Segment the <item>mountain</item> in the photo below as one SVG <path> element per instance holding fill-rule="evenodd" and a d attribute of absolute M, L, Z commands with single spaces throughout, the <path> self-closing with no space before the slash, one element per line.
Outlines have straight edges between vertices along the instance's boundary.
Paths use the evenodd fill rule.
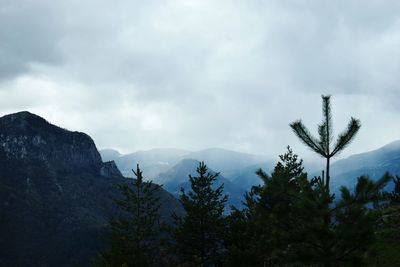
<path fill-rule="evenodd" d="M 88 266 L 91 258 L 104 246 L 105 226 L 110 217 L 117 215 L 119 211 L 112 200 L 121 197 L 116 185 L 131 181 L 122 176 L 114 162 L 103 163 L 92 139 L 84 133 L 68 131 L 53 125 L 42 118 L 28 112 L 21 112 L 0 117 L 0 266 L 73 266 L 77 264 Z M 177 200 L 164 190 L 160 188 L 156 191 L 162 202 L 162 215 L 165 221 L 170 217 L 171 211 L 182 212 L 182 208 Z"/>
<path fill-rule="evenodd" d="M 266 161 L 266 162 L 255 164 L 242 169 L 238 171 L 236 176 L 232 179 L 233 183 L 234 183 L 248 190 L 253 186 L 257 185 L 262 184 L 262 181 L 255 172 L 260 169 L 267 173 L 271 173 L 274 167 L 275 162 L 271 161 Z"/>
<path fill-rule="evenodd" d="M 331 165 L 332 189 L 337 190 L 342 185 L 353 187 L 355 184 L 358 177 L 362 175 L 366 175 L 375 180 L 379 178 L 387 171 L 394 175 L 400 175 L 400 140 L 388 144 L 376 150 L 359 154 L 353 155 L 345 159 L 339 160 Z M 387 190 L 391 187 L 393 183 L 389 183 Z"/>
<path fill-rule="evenodd" d="M 193 176 L 197 176 L 196 170 L 199 164 L 199 161 L 194 159 L 183 159 L 181 161 L 166 172 L 159 175 L 159 179 L 163 184 L 163 188 L 170 192 L 178 197 L 181 193 L 180 189 L 183 188 L 187 193 L 190 189 L 189 174 Z M 228 200 L 227 205 L 229 208 L 232 204 L 237 207 L 242 207 L 243 196 L 245 192 L 244 188 L 241 187 L 235 184 L 221 175 L 219 175 L 215 184 L 215 187 L 217 187 L 224 183 L 224 193 L 228 195 Z M 210 167 L 209 170 L 211 173 L 215 173 Z"/>
<path fill-rule="evenodd" d="M 266 161 L 268 158 L 262 155 L 256 155 L 244 153 L 228 150 L 217 148 L 212 148 L 190 153 L 186 157 L 190 158 L 205 162 L 209 167 L 220 172 L 224 176 L 231 180 L 236 176 L 237 172 L 249 166 Z"/>
<path fill-rule="evenodd" d="M 106 158 L 114 161 L 125 177 L 133 177 L 132 168 L 135 168 L 136 164 L 139 164 L 144 173 L 146 179 L 152 180 L 156 183 L 160 183 L 158 179 L 158 175 L 163 172 L 164 172 L 173 166 L 181 160 L 189 151 L 185 150 L 164 148 L 162 149 L 155 149 L 144 151 L 140 151 L 133 153 L 124 155 L 120 155 L 118 151 L 110 149 L 100 150 L 103 159 Z M 111 153 L 110 151 L 116 151 Z"/>
<path fill-rule="evenodd" d="M 122 154 L 118 153 L 120 152 L 114 149 L 104 149 L 99 151 L 103 162 L 114 161 L 115 163 L 115 159 L 116 159 L 122 156 Z"/>
<path fill-rule="evenodd" d="M 199 161 L 203 161 L 211 168 L 220 172 L 225 177 L 230 180 L 234 180 L 234 177 L 238 176 L 238 172 L 245 168 L 255 164 L 259 164 L 267 160 L 266 156 L 243 153 L 217 148 L 213 148 L 192 152 L 187 150 L 175 149 L 166 149 L 161 148 L 144 151 L 140 151 L 125 155 L 120 156 L 118 152 L 112 149 L 100 150 L 103 159 L 114 160 L 124 176 L 128 177 L 132 176 L 132 167 L 139 163 L 145 173 L 147 173 L 146 177 L 158 183 L 164 183 L 159 177 L 159 174 L 164 173 L 180 161 L 184 159 L 194 159 Z M 114 157 L 109 155 L 114 155 Z"/>
<path fill-rule="evenodd" d="M 375 180 L 379 179 L 387 171 L 394 175 L 400 175 L 400 140 L 390 143 L 378 149 L 369 152 L 353 155 L 345 159 L 339 160 L 335 162 L 331 165 L 331 184 L 332 189 L 336 194 L 342 185 L 351 187 L 355 185 L 358 177 L 364 175 L 366 175 Z M 236 184 L 242 186 L 248 190 L 253 185 L 259 184 L 261 181 L 254 172 L 261 167 L 265 172 L 270 173 L 273 169 L 276 163 L 270 160 L 249 166 L 237 171 L 237 175 L 233 177 L 232 181 Z M 320 162 L 306 162 L 305 166 L 310 175 L 308 177 L 320 176 L 321 172 L 324 168 L 323 163 L 323 158 Z M 386 189 L 390 190 L 393 185 L 390 181 Z"/>
<path fill-rule="evenodd" d="M 197 175 L 196 170 L 199 164 L 199 161 L 192 159 L 184 159 L 165 172 L 159 175 L 159 180 L 165 189 L 175 194 L 179 193 L 174 188 L 179 185 L 188 181 L 188 175 Z"/>

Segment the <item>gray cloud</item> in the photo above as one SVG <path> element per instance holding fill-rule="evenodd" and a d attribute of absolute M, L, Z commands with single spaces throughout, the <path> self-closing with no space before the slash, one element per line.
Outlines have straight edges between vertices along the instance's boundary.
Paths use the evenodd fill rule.
<path fill-rule="evenodd" d="M 359 137 L 347 154 L 368 150 L 399 138 L 400 126 L 395 122 L 399 114 L 400 54 L 400 4 L 396 1 L 345 1 L 327 3 L 316 1 L 119 1 L 113 4 L 108 1 L 67 1 L 59 4 L 54 1 L 14 1 L 0 1 L 0 114 L 26 109 L 33 111 L 64 127 L 88 132 L 100 147 L 114 147 L 127 151 L 157 147 L 178 147 L 192 149 L 211 147 L 222 147 L 275 156 L 289 144 L 306 157 L 311 156 L 295 138 L 288 127 L 289 122 L 302 117 L 313 131 L 320 120 L 320 95 L 327 92 L 333 95 L 335 124 L 338 130 L 342 129 L 351 115 L 360 118 L 364 125 Z"/>
<path fill-rule="evenodd" d="M 54 65 L 61 63 L 61 56 L 57 50 L 57 42 L 60 36 L 61 32 L 60 26 L 57 22 L 57 15 L 53 8 L 49 4 L 52 2 L 39 2 L 35 3 L 31 1 L 17 1 L 7 2 L 2 1 L 0 4 L 0 52 L 1 59 L 0 64 L 0 79 L 10 79 L 24 73 L 29 72 L 32 64 L 40 63 Z"/>

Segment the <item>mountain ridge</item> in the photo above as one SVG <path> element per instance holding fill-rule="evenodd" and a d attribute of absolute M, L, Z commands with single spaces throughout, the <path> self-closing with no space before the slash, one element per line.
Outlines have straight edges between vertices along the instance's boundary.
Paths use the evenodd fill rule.
<path fill-rule="evenodd" d="M 368 175 L 375 180 L 386 171 L 391 171 L 395 174 L 399 175 L 400 173 L 396 159 L 400 159 L 400 140 L 396 140 L 376 149 L 361 153 L 353 154 L 346 158 L 338 160 L 332 163 L 331 168 L 332 183 L 334 188 L 338 188 L 342 185 L 350 186 L 355 183 L 357 177 L 364 175 Z M 243 167 L 237 168 L 230 172 L 229 180 L 247 189 L 261 182 L 255 173 L 258 168 L 261 168 L 268 172 L 272 171 L 274 166 L 278 161 L 269 159 L 260 162 Z M 305 167 L 310 175 L 310 177 L 319 176 L 323 168 L 323 161 L 321 158 L 321 164 L 316 162 L 306 163 Z M 233 150 L 228 150 L 216 148 L 210 148 L 185 154 L 186 158 L 195 159 L 201 161 L 198 157 L 192 155 L 200 154 L 209 151 L 218 151 L 231 152 Z M 224 173 L 220 168 L 216 168 L 206 159 L 202 159 L 210 168 L 221 172 L 224 177 Z M 158 176 L 174 166 L 173 164 L 165 165 L 163 170 L 158 172 Z M 247 154 L 233 151 L 236 155 Z M 322 167 L 317 169 L 314 167 L 322 165 Z M 163 183 L 162 179 L 158 182 Z M 229 165 L 235 165 L 233 162 Z M 335 179 L 334 177 L 340 177 Z M 229 162 L 229 160 L 224 161 Z M 312 167 L 310 168 L 310 163 Z"/>
<path fill-rule="evenodd" d="M 193 159 L 183 159 L 166 172 L 159 175 L 165 189 L 177 197 L 181 194 L 181 187 L 187 192 L 191 190 L 191 187 L 188 176 L 198 176 L 196 170 L 199 165 L 200 161 Z M 224 175 L 219 174 L 214 184 L 214 188 L 215 188 L 223 184 L 224 186 L 224 194 L 228 195 L 227 208 L 226 210 L 228 211 L 230 206 L 234 206 L 238 208 L 242 207 L 242 201 L 244 201 L 244 197 L 245 189 L 237 184 L 234 183 L 223 176 Z M 219 173 L 208 167 L 208 172 L 214 174 Z"/>
<path fill-rule="evenodd" d="M 121 171 L 126 176 L 131 176 L 131 171 L 129 167 L 138 163 L 142 166 L 147 173 L 150 173 L 149 178 L 154 181 L 162 183 L 163 182 L 158 180 L 158 175 L 166 171 L 185 158 L 191 159 L 195 159 L 199 161 L 204 161 L 209 167 L 218 171 L 228 179 L 231 180 L 235 173 L 242 168 L 246 167 L 269 160 L 268 156 L 245 153 L 221 148 L 209 148 L 196 151 L 192 151 L 180 149 L 162 148 L 154 148 L 156 149 L 143 150 L 113 158 L 108 158 L 114 160 Z M 100 153 L 105 155 L 106 150 L 100 150 Z"/>
<path fill-rule="evenodd" d="M 0 117 L 0 237 L 0 266 L 73 266 L 77 264 L 89 265 L 90 261 L 104 245 L 106 228 L 109 219 L 121 213 L 112 200 L 122 198 L 117 185 L 127 183 L 132 186 L 131 180 L 124 178 L 113 161 L 103 163 L 93 140 L 86 134 L 67 130 L 51 124 L 37 115 L 27 112 L 21 112 Z M 161 211 L 163 220 L 170 220 L 171 212 L 182 213 L 182 208 L 175 197 L 158 187 L 156 192 L 161 201 Z"/>

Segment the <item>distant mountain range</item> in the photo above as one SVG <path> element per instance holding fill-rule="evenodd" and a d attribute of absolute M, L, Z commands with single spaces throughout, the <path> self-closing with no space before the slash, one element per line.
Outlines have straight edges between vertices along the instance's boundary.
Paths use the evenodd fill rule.
<path fill-rule="evenodd" d="M 122 174 L 126 177 L 133 177 L 132 167 L 133 169 L 138 163 L 143 171 L 144 175 L 148 180 L 152 180 L 157 183 L 159 174 L 166 171 L 174 165 L 191 152 L 184 150 L 162 148 L 164 149 L 154 149 L 146 151 L 138 151 L 134 153 L 123 155 L 121 155 L 118 151 L 111 149 L 100 150 L 100 153 L 104 161 L 113 160 L 121 171 Z"/>
<path fill-rule="evenodd" d="M 227 185 L 227 189 L 232 188 L 230 195 L 232 199 L 242 199 L 243 195 L 243 190 L 248 190 L 254 185 L 260 184 L 262 180 L 254 173 L 261 168 L 269 174 L 273 169 L 277 162 L 264 156 L 255 155 L 214 148 L 195 152 L 190 152 L 185 150 L 159 149 L 138 152 L 126 155 L 120 155 L 118 151 L 103 150 L 99 151 L 104 159 L 111 159 L 115 161 L 120 170 L 124 173 L 128 174 L 136 163 L 144 164 L 144 168 L 147 172 L 149 177 L 158 183 L 163 184 L 166 190 L 176 195 L 180 185 L 187 186 L 183 183 L 187 182 L 188 174 L 194 174 L 196 166 L 195 162 L 204 161 L 213 171 L 220 172 L 223 179 Z M 333 190 L 337 191 L 341 185 L 350 186 L 354 185 L 358 177 L 362 175 L 368 175 L 373 179 L 377 179 L 382 176 L 384 172 L 388 171 L 395 175 L 400 175 L 400 141 L 396 141 L 376 150 L 351 156 L 347 158 L 334 162 L 331 166 L 331 178 Z M 311 177 L 321 175 L 322 169 L 314 169 L 321 164 L 314 163 L 305 166 Z M 233 201 L 237 204 L 241 201 Z"/>
<path fill-rule="evenodd" d="M 258 168 L 262 168 L 267 171 L 271 170 L 272 161 L 268 161 L 266 156 L 250 154 L 216 148 L 212 148 L 194 152 L 176 149 L 161 148 L 144 151 L 140 151 L 122 156 L 118 151 L 111 149 L 100 150 L 103 160 L 113 160 L 124 175 L 127 177 L 132 177 L 132 167 L 139 163 L 143 170 L 144 176 L 148 179 L 163 185 L 164 189 L 176 196 L 179 195 L 181 186 L 187 191 L 190 186 L 188 180 L 188 174 L 195 175 L 196 169 L 200 161 L 204 161 L 212 172 L 219 172 L 220 174 L 216 185 L 224 184 L 225 192 L 228 196 L 228 206 L 233 205 L 237 207 L 241 207 L 243 198 L 245 191 L 253 185 L 258 183 L 259 179 L 255 173 Z"/>
<path fill-rule="evenodd" d="M 191 187 L 189 182 L 188 175 L 197 176 L 196 170 L 199 165 L 199 161 L 194 159 L 183 159 L 177 164 L 167 171 L 167 172 L 160 174 L 159 178 L 163 185 L 163 188 L 170 192 L 174 195 L 178 197 L 181 192 L 181 187 L 187 192 L 191 190 Z M 242 198 L 245 192 L 245 189 L 237 184 L 234 183 L 220 174 L 217 178 L 214 188 L 215 188 L 223 184 L 224 186 L 224 194 L 228 195 L 227 209 L 228 211 L 230 206 L 242 207 Z M 209 173 L 216 173 L 215 171 L 209 168 Z"/>
<path fill-rule="evenodd" d="M 133 153 L 122 155 L 117 151 L 112 149 L 99 150 L 103 160 L 114 160 L 123 175 L 127 177 L 132 177 L 132 167 L 139 163 L 142 168 L 146 177 L 158 183 L 159 175 L 171 168 L 183 159 L 194 159 L 199 161 L 203 161 L 212 169 L 216 170 L 229 179 L 233 179 L 238 171 L 251 165 L 257 164 L 266 161 L 268 158 L 262 155 L 256 155 L 244 153 L 217 148 L 212 148 L 194 152 L 186 150 L 165 148 L 161 148 L 144 151 L 140 151 Z"/>
<path fill-rule="evenodd" d="M 51 124 L 44 119 L 28 112 L 21 112 L 0 117 L 0 266 L 58 266 L 89 265 L 89 261 L 104 244 L 104 227 L 109 218 L 120 213 L 112 200 L 121 197 L 116 185 L 130 182 L 125 176 L 132 176 L 132 170 L 138 162 L 144 171 L 144 176 L 163 185 L 164 189 L 158 187 L 157 192 L 162 202 L 162 219 L 168 221 L 172 212 L 183 214 L 182 208 L 176 197 L 180 189 L 190 190 L 188 174 L 194 175 L 199 161 L 204 161 L 212 172 L 221 172 L 216 185 L 224 184 L 225 193 L 229 195 L 229 205 L 240 206 L 244 192 L 254 185 L 262 183 L 255 173 L 260 167 L 269 174 L 277 163 L 264 156 L 254 155 L 215 148 L 195 152 L 177 149 L 156 149 L 124 155 L 113 149 L 102 150 L 100 155 L 92 139 L 84 133 L 68 131 Z M 342 185 L 353 186 L 358 176 L 367 175 L 374 179 L 380 178 L 386 170 L 400 176 L 400 141 L 396 141 L 376 150 L 356 155 L 333 163 L 331 167 L 332 188 L 336 190 Z M 319 175 L 321 170 L 309 171 L 310 176 Z"/>
<path fill-rule="evenodd" d="M 131 181 L 122 176 L 114 162 L 103 163 L 94 143 L 88 135 L 78 132 L 71 132 L 50 124 L 42 118 L 28 112 L 21 112 L 1 117 L 0 121 L 0 266 L 88 266 L 90 260 L 104 245 L 104 227 L 110 218 L 120 213 L 112 199 L 121 198 L 117 185 Z M 182 207 L 176 198 L 159 187 L 157 193 L 162 203 L 162 215 L 164 220 L 170 220 L 172 211 L 182 215 Z"/>
<path fill-rule="evenodd" d="M 261 169 L 267 173 L 273 172 L 272 171 L 276 162 L 270 160 L 268 161 L 267 161 L 252 165 L 246 167 L 239 170 L 233 175 L 232 182 L 248 190 L 249 189 L 253 186 L 255 185 L 262 184 L 261 180 L 256 173 L 257 170 Z"/>
<path fill-rule="evenodd" d="M 355 185 L 357 178 L 362 175 L 366 175 L 375 180 L 381 177 L 387 171 L 394 175 L 400 175 L 400 139 L 399 141 L 395 141 L 380 148 L 369 152 L 353 155 L 345 159 L 340 160 L 332 164 L 331 169 L 331 176 L 333 189 L 337 190 L 342 185 L 351 187 Z M 389 183 L 387 189 L 394 185 Z"/>

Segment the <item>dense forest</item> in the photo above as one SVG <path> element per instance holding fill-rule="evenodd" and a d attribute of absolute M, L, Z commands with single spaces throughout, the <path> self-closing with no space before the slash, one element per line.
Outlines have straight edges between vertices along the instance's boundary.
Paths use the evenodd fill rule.
<path fill-rule="evenodd" d="M 333 144 L 330 100 L 330 96 L 323 96 L 323 121 L 318 127 L 319 138 L 314 138 L 300 120 L 289 125 L 303 143 L 326 160 L 326 168 L 320 176 L 310 177 L 304 170 L 303 161 L 288 147 L 270 174 L 260 169 L 256 173 L 262 179 L 262 184 L 253 187 L 246 193 L 243 208 L 231 207 L 230 215 L 223 214 L 229 196 L 223 193 L 223 185 L 213 186 L 219 173 L 210 172 L 204 162 L 200 162 L 195 176 L 189 175 L 190 189 L 186 190 L 182 188 L 179 200 L 184 209 L 184 215 L 174 215 L 170 224 L 159 223 L 159 200 L 153 193 L 156 185 L 144 181 L 139 165 L 134 172 L 135 177 L 132 188 L 126 185 L 120 187 L 124 198 L 115 202 L 124 212 L 122 216 L 111 220 L 109 224 L 110 230 L 107 249 L 100 251 L 97 258 L 93 260 L 93 266 L 399 266 L 400 232 L 400 177 L 387 173 L 377 180 L 373 180 L 366 176 L 357 177 L 357 182 L 352 187 L 340 186 L 339 194 L 331 192 L 330 181 L 337 177 L 330 177 L 330 160 L 348 146 L 362 126 L 357 119 L 351 119 L 346 130 L 338 136 L 337 142 Z M 388 183 L 394 183 L 394 190 L 390 192 L 384 190 Z"/>
<path fill-rule="evenodd" d="M 352 118 L 346 128 L 333 143 L 330 97 L 323 97 L 323 121 L 318 127 L 318 137 L 314 137 L 301 121 L 291 122 L 290 127 L 303 143 L 323 158 L 325 169 L 317 174 L 308 174 L 302 160 L 289 146 L 272 168 L 262 166 L 256 171 L 257 183 L 243 192 L 235 189 L 233 181 L 223 177 L 218 168 L 209 168 L 210 159 L 217 158 L 226 169 L 228 161 L 240 170 L 247 165 L 239 181 L 246 182 L 248 172 L 254 168 L 252 157 L 240 155 L 224 162 L 213 155 L 203 162 L 191 159 L 176 160 L 177 164 L 161 175 L 167 186 L 151 182 L 142 167 L 143 161 L 136 165 L 132 173 L 133 179 L 124 177 L 114 161 L 103 161 L 93 140 L 84 133 L 69 131 L 51 124 L 39 116 L 26 112 L 11 114 L 0 118 L 0 255 L 0 266 L 217 266 L 399 266 L 400 204 L 400 190 L 399 163 L 400 143 L 396 142 L 381 149 L 339 161 L 331 165 L 331 160 L 347 147 L 361 128 L 361 122 Z M 149 160 L 157 163 L 161 158 L 149 156 Z M 237 206 L 238 200 L 244 202 Z M 237 198 L 239 192 L 243 197 Z"/>
<path fill-rule="evenodd" d="M 265 183 L 252 188 L 246 195 L 245 208 L 240 210 L 234 208 L 229 216 L 223 216 L 223 210 L 228 196 L 222 194 L 222 188 L 212 189 L 216 174 L 207 173 L 207 165 L 200 163 L 197 177 L 189 177 L 192 189 L 189 193 L 182 191 L 180 200 L 186 212 L 184 217 L 176 216 L 173 224 L 169 226 L 157 225 L 157 199 L 150 196 L 149 183 L 143 182 L 141 171 L 137 169 L 136 174 L 140 174 L 135 181 L 137 192 L 126 186 L 122 188 L 125 198 L 117 203 L 128 213 L 123 218 L 115 219 L 110 223 L 112 229 L 109 240 L 110 248 L 100 253 L 93 266 L 398 266 L 400 259 L 398 254 L 400 233 L 400 177 L 393 177 L 388 173 L 376 182 L 364 176 L 358 178 L 358 182 L 352 191 L 343 186 L 339 197 L 328 193 L 321 177 L 308 178 L 298 157 L 289 147 L 270 175 L 260 170 L 258 173 Z M 383 186 L 392 181 L 395 185 L 394 192 L 382 192 Z"/>

